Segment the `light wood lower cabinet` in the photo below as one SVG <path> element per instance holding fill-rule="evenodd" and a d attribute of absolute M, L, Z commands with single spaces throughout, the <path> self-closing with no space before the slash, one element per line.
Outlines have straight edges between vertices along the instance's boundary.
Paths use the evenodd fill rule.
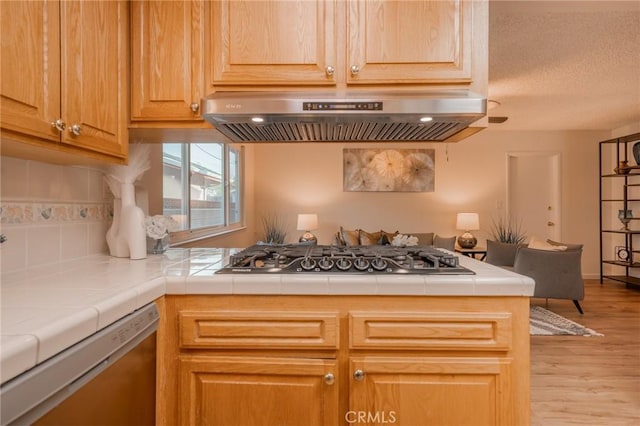
<path fill-rule="evenodd" d="M 350 361 L 349 407 L 351 412 L 345 420 L 350 420 L 366 414 L 368 424 L 391 423 L 405 425 L 514 425 L 511 410 L 513 402 L 509 393 L 509 383 L 512 372 L 510 360 L 499 357 L 461 357 L 457 356 L 437 357 L 353 357 Z"/>
<path fill-rule="evenodd" d="M 160 346 L 158 362 L 157 424 L 210 425 L 357 425 L 389 424 L 409 426 L 432 425 L 529 425 L 529 368 L 528 297 L 429 297 L 353 296 L 167 296 L 160 304 L 163 313 L 159 330 Z"/>
<path fill-rule="evenodd" d="M 336 382 L 337 360 L 325 360 L 296 358 L 292 359 L 268 357 L 257 358 L 249 357 L 232 357 L 200 356 L 200 357 L 180 357 L 180 379 L 182 391 L 179 400 L 181 425 L 227 425 L 231 426 L 264 425 L 287 425 L 304 424 L 309 426 L 338 425 L 338 388 Z"/>

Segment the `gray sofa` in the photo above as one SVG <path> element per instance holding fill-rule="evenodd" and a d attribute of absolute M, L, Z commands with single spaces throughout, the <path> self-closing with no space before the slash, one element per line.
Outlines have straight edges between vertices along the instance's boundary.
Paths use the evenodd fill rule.
<path fill-rule="evenodd" d="M 341 227 L 339 231 L 334 234 L 334 245 L 343 246 L 378 245 L 383 245 L 390 244 L 394 237 L 399 234 L 414 236 L 418 238 L 418 245 L 432 245 L 436 247 L 454 251 L 456 237 L 445 237 L 432 233 L 401 233 L 397 231 L 393 232 L 387 232 L 383 230 L 374 232 L 369 232 L 361 229 L 347 230 Z"/>
<path fill-rule="evenodd" d="M 582 244 L 570 244 L 547 240 L 551 246 L 563 246 L 567 249 L 557 251 L 532 248 L 523 245 L 509 244 L 488 240 L 486 262 L 514 271 L 514 272 L 533 278 L 535 282 L 534 298 L 548 298 L 572 300 L 580 314 L 584 314 L 579 301 L 584 299 L 584 284 L 582 279 L 581 266 Z"/>

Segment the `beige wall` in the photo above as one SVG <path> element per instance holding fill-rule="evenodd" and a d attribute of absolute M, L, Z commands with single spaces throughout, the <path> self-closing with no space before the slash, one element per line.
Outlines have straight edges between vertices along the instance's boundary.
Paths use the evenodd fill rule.
<path fill-rule="evenodd" d="M 37 267 L 85 257 L 89 255 L 108 252 L 105 236 L 111 223 L 113 198 L 103 179 L 103 170 L 87 167 L 63 166 L 2 156 L 0 160 L 0 213 L 1 219 L 0 232 L 8 238 L 0 248 L 0 268 L 3 275 L 33 267 Z"/>
<path fill-rule="evenodd" d="M 561 153 L 562 189 L 562 237 L 563 241 L 584 243 L 583 272 L 586 276 L 599 276 L 598 197 L 598 142 L 611 136 L 609 132 L 511 132 L 488 129 L 457 144 L 393 144 L 399 148 L 435 148 L 436 155 L 435 191 L 430 193 L 378 193 L 344 192 L 342 188 L 342 148 L 386 147 L 382 144 L 267 144 L 255 146 L 255 203 L 257 221 L 263 213 L 278 213 L 287 221 L 289 232 L 288 241 L 296 241 L 300 233 L 295 229 L 297 213 L 318 213 L 320 229 L 315 232 L 321 243 L 331 243 L 333 233 L 342 226 L 348 229 L 360 228 L 372 231 L 381 230 L 407 232 L 435 232 L 445 236 L 456 235 L 455 220 L 457 212 L 468 211 L 479 212 L 481 229 L 475 233 L 481 243 L 491 236 L 492 219 L 504 213 L 506 201 L 506 158 L 508 152 L 523 151 L 548 151 Z M 257 241 L 263 234 L 259 225 L 254 228 Z"/>

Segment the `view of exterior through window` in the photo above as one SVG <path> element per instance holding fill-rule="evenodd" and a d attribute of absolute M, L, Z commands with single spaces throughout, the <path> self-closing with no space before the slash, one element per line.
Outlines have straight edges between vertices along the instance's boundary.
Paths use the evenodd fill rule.
<path fill-rule="evenodd" d="M 163 148 L 163 214 L 174 218 L 180 225 L 180 231 L 190 231 L 211 228 L 211 233 L 236 227 L 241 224 L 242 217 L 241 186 L 241 149 L 228 144 L 214 143 L 164 143 Z"/>

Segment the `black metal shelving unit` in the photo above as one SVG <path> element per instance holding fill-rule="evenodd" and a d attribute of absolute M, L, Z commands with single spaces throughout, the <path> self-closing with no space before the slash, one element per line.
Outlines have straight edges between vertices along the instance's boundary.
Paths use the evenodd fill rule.
<path fill-rule="evenodd" d="M 634 248 L 634 235 L 640 235 L 640 225 L 636 225 L 640 219 L 640 211 L 636 213 L 639 217 L 632 218 L 627 229 L 612 229 L 608 224 L 604 224 L 604 214 L 605 209 L 615 214 L 618 210 L 631 210 L 640 208 L 640 198 L 630 198 L 629 193 L 631 188 L 640 187 L 640 165 L 630 165 L 623 171 L 616 171 L 622 160 L 632 164 L 629 158 L 630 149 L 636 142 L 640 142 L 640 132 L 622 137 L 603 141 L 599 145 L 599 170 L 600 182 L 599 189 L 600 247 L 600 284 L 606 279 L 624 283 L 626 287 L 640 290 L 640 249 Z M 603 236 L 606 234 L 619 235 L 621 243 L 615 246 L 624 247 L 629 254 L 628 260 L 615 259 L 615 255 L 610 258 L 605 258 Z M 617 184 L 618 181 L 622 188 L 623 198 L 613 197 L 603 198 L 603 184 L 608 183 Z M 615 149 L 615 153 L 611 155 L 610 162 L 615 164 L 603 164 L 605 149 L 611 150 Z M 604 273 L 605 265 L 612 265 L 621 273 Z M 630 274 L 633 269 L 638 269 L 637 277 Z"/>

